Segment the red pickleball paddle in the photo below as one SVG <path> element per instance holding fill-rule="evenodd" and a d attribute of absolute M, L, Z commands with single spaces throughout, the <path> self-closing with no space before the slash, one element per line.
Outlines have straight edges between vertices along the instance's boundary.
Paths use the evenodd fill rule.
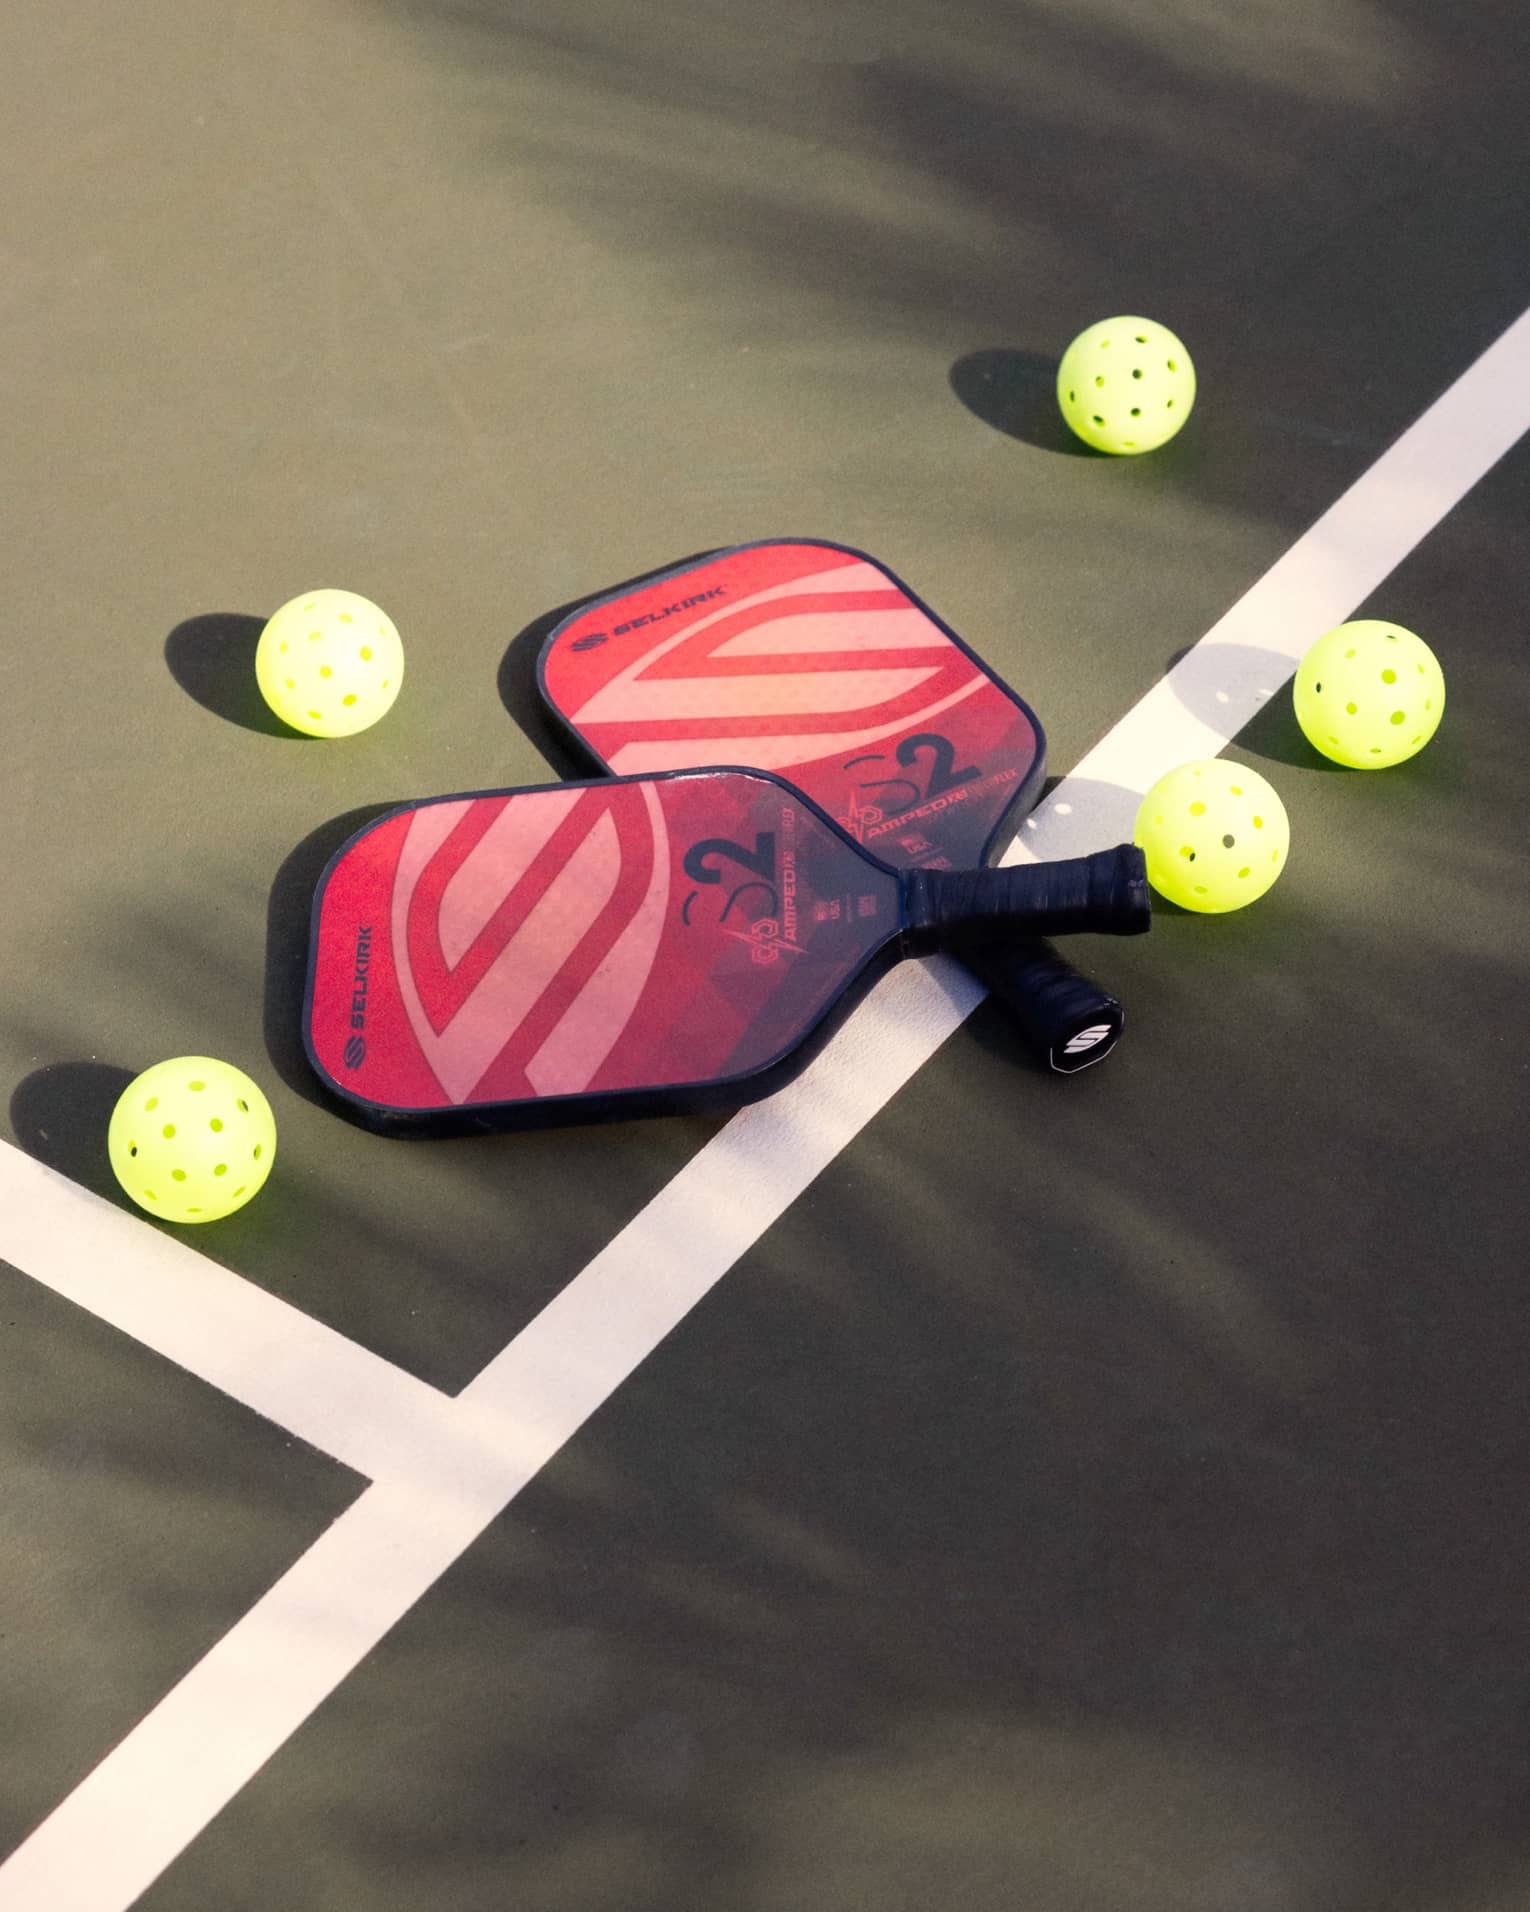
<path fill-rule="evenodd" d="M 621 775 L 734 763 L 770 770 L 811 796 L 867 848 L 900 868 L 946 869 L 984 865 L 1003 851 L 1043 787 L 1045 742 L 1036 714 L 889 570 L 860 552 L 822 541 L 774 540 L 726 550 L 589 601 L 548 635 L 539 660 L 538 681 L 546 706 L 596 767 Z M 1069 1074 L 1104 1058 L 1121 1034 L 1122 1005 L 1043 943 L 1031 939 L 998 949 L 959 951 L 1053 1069 Z"/>
<path fill-rule="evenodd" d="M 869 853 L 793 786 L 761 772 L 717 769 L 439 798 L 398 809 L 361 830 L 331 859 L 314 898 L 304 1040 L 318 1075 L 367 1125 L 394 1133 L 445 1133 L 733 1107 L 768 1093 L 795 1075 L 874 980 L 899 959 L 971 941 L 1084 930 L 1135 934 L 1150 923 L 1143 855 L 1130 846 L 1054 863 L 971 871 L 898 870 Z"/>

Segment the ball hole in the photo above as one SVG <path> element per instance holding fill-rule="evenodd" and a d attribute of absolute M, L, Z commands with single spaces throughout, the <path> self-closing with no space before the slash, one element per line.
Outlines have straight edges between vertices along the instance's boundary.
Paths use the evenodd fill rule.
<path fill-rule="evenodd" d="M 1392 713 L 1389 720 L 1392 726 L 1401 726 L 1406 720 L 1405 711 L 1397 710 Z"/>
<path fill-rule="evenodd" d="M 1397 682 L 1397 673 L 1393 670 L 1389 668 L 1383 670 L 1381 674 L 1381 680 L 1389 685 Z"/>
<path fill-rule="evenodd" d="M 308 635 L 310 643 L 320 641 L 322 634 L 319 630 L 313 630 Z"/>
<path fill-rule="evenodd" d="M 1094 382 L 1097 388 L 1102 388 L 1105 382 L 1103 375 L 1097 375 Z"/>
<path fill-rule="evenodd" d="M 1432 700 L 1426 699 L 1424 706 L 1425 710 L 1428 711 L 1432 709 Z"/>
<path fill-rule="evenodd" d="M 1224 834 L 1222 841 L 1223 847 L 1232 848 L 1235 843 L 1235 839 L 1233 835 L 1229 834 Z"/>
<path fill-rule="evenodd" d="M 1204 801 L 1197 801 L 1192 803 L 1189 807 L 1190 814 L 1194 816 L 1199 816 L 1204 815 L 1207 807 Z"/>
<path fill-rule="evenodd" d="M 1314 684 L 1314 690 L 1315 694 L 1321 694 L 1322 690 L 1322 684 L 1320 681 Z"/>
<path fill-rule="evenodd" d="M 343 706 L 348 707 L 353 706 L 357 703 L 357 698 L 355 694 L 347 694 L 342 700 Z"/>
<path fill-rule="evenodd" d="M 1197 885 L 1193 887 L 1195 894 L 1204 895 L 1207 893 L 1206 886 Z"/>
<path fill-rule="evenodd" d="M 1368 754 L 1381 754 L 1381 748 L 1378 746 L 1371 746 Z"/>
<path fill-rule="evenodd" d="M 290 690 L 295 689 L 295 680 L 290 678 L 285 680 L 285 687 Z"/>
<path fill-rule="evenodd" d="M 348 624 L 354 622 L 353 617 L 349 614 L 339 613 L 339 621 Z"/>
<path fill-rule="evenodd" d="M 1242 786 L 1229 786 L 1229 793 L 1240 797 L 1243 793 Z"/>
<path fill-rule="evenodd" d="M 253 1159 L 258 1161 L 262 1155 L 262 1145 L 256 1144 L 253 1150 Z"/>
<path fill-rule="evenodd" d="M 1249 877 L 1251 871 L 1249 866 L 1244 866 L 1239 870 L 1238 875 L 1240 879 L 1245 879 Z"/>
<path fill-rule="evenodd" d="M 1422 736 L 1420 735 L 1414 737 L 1411 741 L 1410 747 L 1417 747 L 1422 741 Z"/>
<path fill-rule="evenodd" d="M 303 606 L 305 611 L 313 611 L 316 607 L 316 602 L 309 602 Z"/>
<path fill-rule="evenodd" d="M 231 1199 L 236 1200 L 246 1192 L 246 1185 L 242 1185 L 235 1190 Z"/>
<path fill-rule="evenodd" d="M 370 661 L 373 654 L 371 647 L 367 646 L 362 646 L 360 650 L 360 656 L 363 661 Z"/>
<path fill-rule="evenodd" d="M 204 1211 L 199 1207 L 191 1207 L 186 1210 L 188 1215 L 199 1215 Z"/>
<path fill-rule="evenodd" d="M 1426 675 L 1423 664 L 1419 664 L 1415 666 L 1419 675 Z"/>
<path fill-rule="evenodd" d="M 317 710 L 310 709 L 307 714 L 311 720 L 318 721 L 322 721 L 322 714 Z"/>
<path fill-rule="evenodd" d="M 129 1152 L 130 1157 L 136 1158 L 139 1151 L 136 1142 L 130 1145 Z"/>
<path fill-rule="evenodd" d="M 155 1192 L 146 1188 L 143 1192 L 144 1198 L 150 1201 L 157 1202 L 159 1198 Z"/>
<path fill-rule="evenodd" d="M 1137 343 L 1148 343 L 1147 335 L 1142 335 L 1134 335 Z"/>
<path fill-rule="evenodd" d="M 179 1169 L 175 1169 L 171 1171 L 173 1181 L 184 1182 L 186 1179 L 186 1172 Z"/>
<path fill-rule="evenodd" d="M 386 691 L 389 687 L 389 680 L 382 680 L 381 688 Z"/>
<path fill-rule="evenodd" d="M 1132 373 L 1132 378 L 1139 380 L 1144 376 L 1140 368 L 1135 368 Z"/>
<path fill-rule="evenodd" d="M 176 1128 L 174 1123 L 164 1125 L 162 1132 L 163 1137 L 168 1140 L 174 1138 L 176 1134 Z"/>
<path fill-rule="evenodd" d="M 1353 715 L 1357 714 L 1357 705 L 1353 702 L 1348 702 L 1345 707 L 1347 714 Z"/>
<path fill-rule="evenodd" d="M 279 646 L 279 654 L 285 654 L 288 650 L 288 645 L 286 642 L 282 642 Z"/>
<path fill-rule="evenodd" d="M 1328 742 L 1337 746 L 1339 742 L 1338 738 L 1330 734 L 1327 739 Z"/>
<path fill-rule="evenodd" d="M 1181 846 L 1178 852 L 1179 856 L 1185 860 L 1193 862 L 1196 858 L 1196 853 L 1193 847 L 1189 846 Z"/>
<path fill-rule="evenodd" d="M 193 1080 L 188 1084 L 188 1088 L 193 1092 L 201 1092 L 205 1090 L 206 1085 L 204 1081 L 198 1080 Z"/>
<path fill-rule="evenodd" d="M 1121 442 L 1124 449 L 1135 449 L 1136 445 L 1136 441 L 1128 440 L 1122 440 Z"/>
<path fill-rule="evenodd" d="M 1093 415 L 1093 422 L 1099 426 L 1103 426 L 1105 421 L 1101 415 Z"/>
<path fill-rule="evenodd" d="M 322 678 L 327 679 L 333 676 L 333 672 L 332 667 L 326 666 L 322 666 L 319 673 Z"/>
<path fill-rule="evenodd" d="M 1132 407 L 1130 416 L 1136 417 L 1141 416 L 1141 407 Z"/>
<path fill-rule="evenodd" d="M 1385 633 L 1386 641 L 1398 641 L 1397 634 L 1390 632 Z"/>
<path fill-rule="evenodd" d="M 1353 658 L 1356 654 L 1356 650 L 1352 648 L 1346 651 L 1345 656 L 1346 660 Z"/>
<path fill-rule="evenodd" d="M 1170 358 L 1166 361 L 1167 368 L 1171 373 L 1177 371 L 1177 363 L 1174 359 Z"/>
<path fill-rule="evenodd" d="M 218 1133 L 222 1132 L 224 1125 L 222 1119 L 215 1117 L 210 1120 L 210 1128 L 214 1133 Z"/>
<path fill-rule="evenodd" d="M 249 1106 L 246 1100 L 238 1098 L 236 1104 L 241 1113 L 249 1113 Z"/>
<path fill-rule="evenodd" d="M 1166 401 L 1166 409 L 1172 409 L 1174 405 L 1174 400 L 1171 398 Z"/>
<path fill-rule="evenodd" d="M 151 1112 L 159 1106 L 159 1098 L 156 1096 L 147 1100 L 144 1106 L 146 1112 Z"/>
<path fill-rule="evenodd" d="M 1256 815 L 1252 818 L 1253 828 L 1260 829 L 1264 828 L 1262 816 Z"/>
<path fill-rule="evenodd" d="M 213 1172 L 216 1177 L 223 1177 L 227 1172 L 227 1163 L 219 1163 L 214 1168 Z"/>

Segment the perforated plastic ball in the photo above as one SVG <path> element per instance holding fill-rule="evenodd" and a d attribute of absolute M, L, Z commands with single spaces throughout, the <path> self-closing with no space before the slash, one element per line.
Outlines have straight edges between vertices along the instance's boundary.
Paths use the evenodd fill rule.
<path fill-rule="evenodd" d="M 1289 820 L 1279 796 L 1265 778 L 1241 765 L 1213 758 L 1185 763 L 1152 785 L 1138 810 L 1133 841 L 1145 852 L 1149 880 L 1159 893 L 1184 908 L 1201 913 L 1226 913 L 1253 902 L 1268 890 L 1284 869 L 1290 844 Z"/>
<path fill-rule="evenodd" d="M 139 1075 L 119 1097 L 109 1124 L 108 1153 L 115 1176 L 131 1199 L 147 1212 L 173 1222 L 198 1224 L 221 1219 L 243 1207 L 266 1183 L 276 1154 L 276 1127 L 269 1101 L 249 1076 L 234 1066 L 208 1057 L 188 1056 L 162 1061 Z"/>
<path fill-rule="evenodd" d="M 1302 729 L 1314 748 L 1337 763 L 1357 769 L 1379 769 L 1399 764 L 1423 748 L 1438 727 L 1446 703 L 1442 669 L 1426 642 L 1404 627 L 1379 620 L 1356 620 L 1332 629 L 1309 649 L 1298 668 L 1293 688 L 1294 709 Z"/>
<path fill-rule="evenodd" d="M 263 629 L 256 650 L 256 674 L 261 693 L 274 712 L 292 727 L 313 736 L 332 738 L 354 734 L 372 725 L 390 709 L 399 692 L 404 672 L 403 648 L 396 626 L 376 604 L 352 592 L 323 588 L 293 598 L 274 613 Z"/>
<path fill-rule="evenodd" d="M 1196 397 L 1196 374 L 1184 343 L 1169 328 L 1142 318 L 1124 316 L 1101 321 L 1079 334 L 1068 347 L 1059 365 L 1057 391 L 1062 415 L 1074 433 L 1096 449 L 1118 455 L 1136 455 L 1163 445 L 1183 427 Z"/>

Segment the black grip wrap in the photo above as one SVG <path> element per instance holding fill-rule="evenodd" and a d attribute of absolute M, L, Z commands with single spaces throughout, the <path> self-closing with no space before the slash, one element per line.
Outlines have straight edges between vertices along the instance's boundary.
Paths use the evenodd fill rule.
<path fill-rule="evenodd" d="M 1119 1000 L 1074 969 L 1046 942 L 1025 940 L 1015 944 L 957 945 L 955 952 L 1020 1029 L 1033 1050 L 1057 1073 L 1074 1073 L 1107 1057 L 1120 1035 L 1124 1018 Z"/>
<path fill-rule="evenodd" d="M 904 878 L 905 926 L 901 945 L 906 954 L 923 955 L 946 949 L 958 940 L 974 944 L 1025 937 L 1087 932 L 1134 935 L 1150 928 L 1151 912 L 1143 851 L 1125 844 L 1086 857 L 973 871 L 912 870 Z"/>

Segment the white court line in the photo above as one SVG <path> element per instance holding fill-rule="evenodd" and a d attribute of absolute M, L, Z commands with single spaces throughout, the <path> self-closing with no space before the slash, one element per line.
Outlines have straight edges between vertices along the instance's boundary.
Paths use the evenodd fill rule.
<path fill-rule="evenodd" d="M 982 994 L 949 965 L 903 965 L 886 980 L 795 1085 L 732 1120 L 451 1405 L 452 1426 L 361 1497 L 0 1868 L 0 1912 L 124 1912 L 603 1402 L 951 1034 Z M 1179 761 L 1219 751 L 1289 675 L 1306 644 L 1351 613 L 1530 426 L 1530 312 L 1517 321 L 1146 696 L 1055 791 L 1020 854 L 1057 855 L 1119 837 L 1141 791 Z"/>
<path fill-rule="evenodd" d="M 5 1143 L 0 1141 L 0 1259 L 132 1336 L 334 1458 L 371 1478 L 393 1467 L 433 1438 L 451 1398 L 321 1323 Z"/>

